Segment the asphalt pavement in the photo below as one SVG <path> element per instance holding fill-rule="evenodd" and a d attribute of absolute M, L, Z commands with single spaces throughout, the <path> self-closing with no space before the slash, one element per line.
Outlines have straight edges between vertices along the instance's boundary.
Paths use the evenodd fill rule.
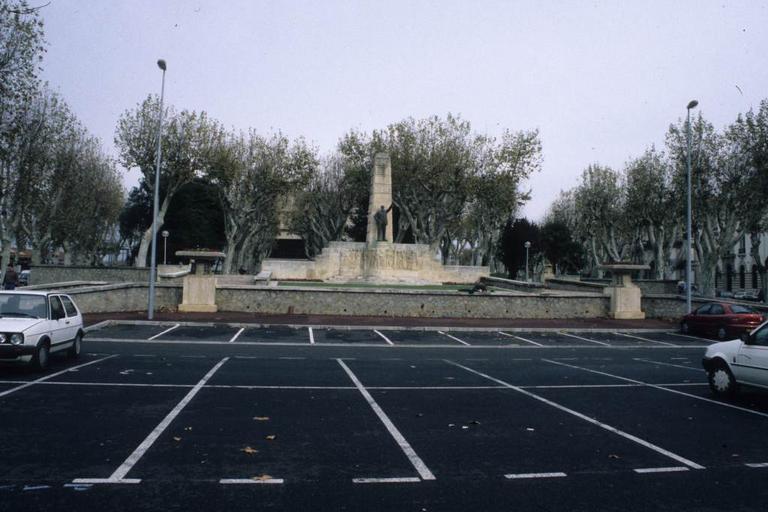
<path fill-rule="evenodd" d="M 727 402 L 711 398 L 700 362 L 707 341 L 667 331 L 472 329 L 409 329 L 394 327 L 201 325 L 165 322 L 156 324 L 105 324 L 87 334 L 79 360 L 57 357 L 48 371 L 39 375 L 11 365 L 0 366 L 0 434 L 0 510 L 411 510 L 415 511 L 520 510 L 765 510 L 768 455 L 764 432 L 768 426 L 768 395 L 750 390 Z"/>

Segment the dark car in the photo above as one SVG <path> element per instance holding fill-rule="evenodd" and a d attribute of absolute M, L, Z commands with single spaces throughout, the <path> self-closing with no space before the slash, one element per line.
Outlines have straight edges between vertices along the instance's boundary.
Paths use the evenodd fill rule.
<path fill-rule="evenodd" d="M 709 303 L 701 306 L 689 314 L 684 316 L 681 322 L 681 333 L 693 333 L 715 337 L 721 340 L 729 338 L 737 338 L 744 332 L 751 331 L 761 324 L 764 320 L 763 316 L 750 307 L 740 304 L 718 303 Z"/>

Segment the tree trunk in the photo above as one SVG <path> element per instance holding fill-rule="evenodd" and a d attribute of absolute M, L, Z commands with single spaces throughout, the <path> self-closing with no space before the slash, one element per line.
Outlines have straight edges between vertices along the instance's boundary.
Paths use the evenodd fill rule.
<path fill-rule="evenodd" d="M 140 246 L 135 266 L 138 268 L 143 268 L 147 267 L 147 258 L 150 248 L 152 236 L 152 226 L 151 224 L 144 233 L 142 237 Z M 164 222 L 164 218 L 170 204 L 172 193 L 169 191 L 162 203 L 157 216 L 157 230 L 159 232 Z"/>

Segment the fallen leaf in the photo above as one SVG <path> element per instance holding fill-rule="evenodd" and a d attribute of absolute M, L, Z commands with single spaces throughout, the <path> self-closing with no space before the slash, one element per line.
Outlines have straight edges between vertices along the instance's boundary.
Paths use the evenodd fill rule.
<path fill-rule="evenodd" d="M 257 452 L 259 451 L 249 446 L 248 446 L 244 448 L 240 450 L 240 451 L 250 455 L 251 454 L 259 453 Z"/>
<path fill-rule="evenodd" d="M 253 420 L 258 421 L 269 421 L 270 419 L 269 417 L 263 416 L 257 416 L 253 418 Z"/>
<path fill-rule="evenodd" d="M 466 425 L 464 425 L 460 428 L 464 429 L 468 429 L 470 428 Z"/>
<path fill-rule="evenodd" d="M 185 427 L 185 429 L 183 430 L 187 431 L 191 431 L 192 429 L 192 427 Z"/>
<path fill-rule="evenodd" d="M 175 437 L 173 437 L 174 441 L 178 442 L 182 440 L 181 439 L 180 437 L 173 436 Z"/>
<path fill-rule="evenodd" d="M 268 435 L 264 438 L 267 440 L 268 440 L 272 441 L 276 439 L 276 435 Z"/>
<path fill-rule="evenodd" d="M 527 427 L 526 430 L 530 432 L 536 431 L 535 430 L 535 429 L 530 427 Z"/>
<path fill-rule="evenodd" d="M 608 457 L 612 459 L 620 459 L 620 456 L 619 456 L 615 454 L 609 454 Z"/>
<path fill-rule="evenodd" d="M 252 480 L 259 481 L 271 480 L 273 477 L 267 474 L 263 474 L 259 476 L 255 476 L 251 478 Z"/>
<path fill-rule="evenodd" d="M 474 420 L 469 423 L 472 425 L 479 425 L 482 423 L 478 422 L 480 421 Z"/>

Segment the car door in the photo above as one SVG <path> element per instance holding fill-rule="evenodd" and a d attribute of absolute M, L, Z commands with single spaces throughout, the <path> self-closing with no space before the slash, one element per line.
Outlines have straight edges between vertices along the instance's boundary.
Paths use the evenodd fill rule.
<path fill-rule="evenodd" d="M 69 296 L 65 295 L 58 296 L 61 300 L 66 314 L 66 319 L 67 339 L 71 340 L 74 339 L 82 325 L 82 317 L 80 313 Z"/>
<path fill-rule="evenodd" d="M 62 347 L 60 345 L 68 340 L 68 325 L 65 311 L 62 303 L 58 295 L 53 295 L 49 297 L 50 309 L 50 316 L 51 346 L 52 351 L 58 350 Z"/>
<path fill-rule="evenodd" d="M 689 323 L 689 327 L 693 333 L 694 332 L 699 333 L 706 332 L 707 328 L 707 321 L 708 317 L 712 304 L 705 304 L 696 309 Z"/>
<path fill-rule="evenodd" d="M 725 326 L 727 322 L 726 319 L 726 314 L 725 310 L 721 304 L 712 304 L 707 317 L 707 335 L 716 336 L 719 328 Z"/>
<path fill-rule="evenodd" d="M 737 361 L 736 367 L 734 368 L 737 380 L 761 386 L 768 386 L 768 322 L 751 335 L 751 342 L 748 344 L 743 342 L 736 357 Z"/>

